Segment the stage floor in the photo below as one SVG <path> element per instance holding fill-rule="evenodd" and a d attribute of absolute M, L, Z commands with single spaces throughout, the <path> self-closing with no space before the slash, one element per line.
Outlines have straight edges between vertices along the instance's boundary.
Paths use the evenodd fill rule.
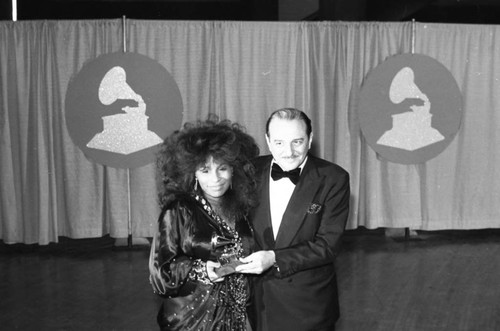
<path fill-rule="evenodd" d="M 356 230 L 346 232 L 342 251 L 337 260 L 337 269 L 340 293 L 341 317 L 337 325 L 337 331 L 356 331 L 471 330 L 492 331 L 500 329 L 500 230 L 418 232 L 408 238 L 386 235 L 384 230 Z M 156 314 L 161 300 L 153 295 L 148 279 L 148 247 L 144 246 L 115 248 L 112 239 L 108 238 L 72 240 L 62 238 L 60 243 L 46 246 L 28 245 L 0 245 L 0 330 L 157 330 Z"/>

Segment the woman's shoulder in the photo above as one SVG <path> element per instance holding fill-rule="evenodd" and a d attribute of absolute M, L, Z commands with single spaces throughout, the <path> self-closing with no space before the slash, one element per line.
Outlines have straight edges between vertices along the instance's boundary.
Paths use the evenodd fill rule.
<path fill-rule="evenodd" d="M 183 219 L 187 220 L 192 219 L 193 213 L 196 213 L 196 209 L 199 208 L 197 202 L 192 195 L 188 193 L 178 192 L 173 192 L 168 195 L 168 199 L 166 201 L 163 205 L 161 212 L 158 219 L 160 223 L 167 218 Z M 167 215 L 171 215 L 168 218 Z"/>
<path fill-rule="evenodd" d="M 175 191 L 176 192 L 171 192 L 168 196 L 166 203 L 164 205 L 163 210 L 175 209 L 180 208 L 185 208 L 189 209 L 196 205 L 197 201 L 195 200 L 194 196 L 189 193 L 185 192 Z"/>

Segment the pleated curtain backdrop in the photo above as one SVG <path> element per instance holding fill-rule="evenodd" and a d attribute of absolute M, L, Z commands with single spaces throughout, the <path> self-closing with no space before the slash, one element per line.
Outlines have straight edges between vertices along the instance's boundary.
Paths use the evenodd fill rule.
<path fill-rule="evenodd" d="M 182 96 L 184 121 L 203 119 L 210 112 L 243 124 L 260 144 L 262 153 L 267 153 L 264 124 L 270 112 L 280 107 L 297 107 L 307 112 L 312 119 L 314 133 L 313 152 L 344 167 L 351 175 L 351 211 L 347 229 L 363 226 L 370 229 L 382 227 L 431 230 L 496 228 L 500 226 L 500 159 L 498 148 L 500 141 L 500 27 L 487 25 L 468 25 L 415 23 L 415 52 L 435 58 L 452 73 L 462 93 L 464 106 L 462 127 L 450 145 L 439 155 L 423 164 L 407 165 L 393 163 L 381 158 L 371 149 L 362 136 L 358 116 L 358 99 L 363 81 L 369 72 L 390 56 L 412 52 L 412 23 L 354 22 L 267 22 L 126 20 L 126 50 L 148 56 L 163 65 L 177 82 Z M 158 212 L 154 164 L 128 170 L 108 167 L 91 162 L 72 141 L 66 129 L 64 101 L 68 84 L 84 64 L 101 55 L 123 50 L 122 20 L 0 22 L 0 239 L 7 243 L 34 243 L 45 244 L 58 241 L 58 237 L 82 238 L 99 237 L 108 234 L 113 237 L 151 237 L 155 228 Z"/>

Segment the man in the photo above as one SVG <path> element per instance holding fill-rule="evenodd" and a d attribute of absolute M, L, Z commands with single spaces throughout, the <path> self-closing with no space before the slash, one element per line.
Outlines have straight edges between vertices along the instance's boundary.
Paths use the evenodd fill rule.
<path fill-rule="evenodd" d="M 255 161 L 260 188 L 261 201 L 252 216 L 257 251 L 242 260 L 245 264 L 238 266 L 236 271 L 262 275 L 255 277 L 255 312 L 257 331 L 305 331 L 334 330 L 336 321 L 339 316 L 339 305 L 334 260 L 339 251 L 341 238 L 344 231 L 349 209 L 350 186 L 348 173 L 339 166 L 309 154 L 313 136 L 310 119 L 301 111 L 290 107 L 273 112 L 266 123 L 266 140 L 272 155 L 262 156 Z"/>

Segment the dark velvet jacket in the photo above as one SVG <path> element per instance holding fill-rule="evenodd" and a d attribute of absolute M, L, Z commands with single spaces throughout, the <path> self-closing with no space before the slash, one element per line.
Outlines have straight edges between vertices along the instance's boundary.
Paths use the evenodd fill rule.
<path fill-rule="evenodd" d="M 250 290 L 246 276 L 239 274 L 226 275 L 222 282 L 206 283 L 190 278 L 189 274 L 196 260 L 205 261 L 209 260 L 216 261 L 222 252 L 222 247 L 217 248 L 213 246 L 212 239 L 214 235 L 232 238 L 231 234 L 203 209 L 203 205 L 188 194 L 178 194 L 162 211 L 159 218 L 159 241 L 155 252 L 151 257 L 150 266 L 151 280 L 154 291 L 165 299 L 158 314 L 158 322 L 162 330 L 237 330 L 241 327 L 235 320 L 235 310 L 234 296 L 241 295 L 249 301 Z M 248 255 L 253 244 L 251 227 L 246 219 L 236 220 L 235 229 L 242 241 L 243 251 L 242 257 Z"/>

